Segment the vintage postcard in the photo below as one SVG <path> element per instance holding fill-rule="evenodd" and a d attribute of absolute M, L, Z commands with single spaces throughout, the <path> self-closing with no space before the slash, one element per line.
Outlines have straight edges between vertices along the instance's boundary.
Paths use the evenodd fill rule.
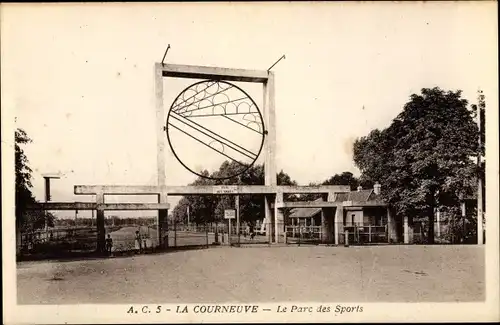
<path fill-rule="evenodd" d="M 498 125 L 498 56 L 497 1 L 463 2 L 281 2 L 5 4 L 1 5 L 2 227 L 4 324 L 263 322 L 308 322 L 499 321 Z"/>

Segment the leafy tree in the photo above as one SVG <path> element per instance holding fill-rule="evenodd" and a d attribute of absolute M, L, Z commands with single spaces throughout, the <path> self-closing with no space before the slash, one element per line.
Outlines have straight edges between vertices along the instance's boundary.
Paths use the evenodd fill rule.
<path fill-rule="evenodd" d="M 29 165 L 28 159 L 23 149 L 24 145 L 32 142 L 24 130 L 18 128 L 15 132 L 15 174 L 16 178 L 15 191 L 15 206 L 16 226 L 21 228 L 26 224 L 27 220 L 33 218 L 27 218 L 27 205 L 34 203 L 35 199 L 31 191 L 32 185 L 31 181 L 32 177 L 32 171 Z"/>
<path fill-rule="evenodd" d="M 470 195 L 474 189 L 467 180 L 473 179 L 477 169 L 471 158 L 476 155 L 478 146 L 478 129 L 473 119 L 473 112 L 467 109 L 467 101 L 461 98 L 461 91 L 444 91 L 439 88 L 424 88 L 419 95 L 413 94 L 401 113 L 395 118 L 390 126 L 383 130 L 373 130 L 368 136 L 358 139 L 354 144 L 354 160 L 365 180 L 379 181 L 384 188 L 382 195 L 398 215 L 428 219 L 428 242 L 434 243 L 434 212 L 437 207 L 444 209 L 458 206 L 460 194 Z"/>
<path fill-rule="evenodd" d="M 368 179 L 359 179 L 350 172 L 346 171 L 339 174 L 335 174 L 326 180 L 320 183 L 310 183 L 309 186 L 328 185 L 346 185 L 350 186 L 351 191 L 357 190 L 358 186 L 362 185 L 361 186 L 366 189 L 373 187 L 373 182 Z M 322 196 L 319 194 L 307 194 L 305 195 L 301 195 L 300 198 L 301 201 L 312 201 L 316 200 Z"/>
<path fill-rule="evenodd" d="M 352 191 L 356 190 L 360 186 L 365 189 L 372 188 L 374 184 L 370 179 L 359 179 L 350 172 L 347 171 L 340 174 L 336 174 L 327 180 L 322 183 L 322 185 L 349 185 Z"/>
<path fill-rule="evenodd" d="M 183 222 L 187 222 L 187 207 L 190 206 L 191 222 L 200 223 L 219 221 L 223 220 L 224 209 L 234 209 L 234 199 L 230 196 L 222 196 L 206 195 L 204 196 L 187 196 L 182 198 L 174 209 L 172 213 L 174 219 Z M 242 174 L 232 178 L 220 180 L 213 180 L 200 177 L 190 185 L 260 185 L 264 184 L 264 169 L 263 165 L 254 165 Z M 258 220 L 264 219 L 264 197 L 261 195 L 240 195 L 240 220 L 246 222 L 253 224 Z M 219 169 L 210 174 L 206 170 L 204 173 L 213 177 L 222 177 L 233 174 L 235 169 L 240 167 L 234 162 L 225 161 Z M 291 179 L 289 175 L 282 171 L 277 174 L 277 181 L 278 185 L 296 185 L 296 182 Z M 287 194 L 284 200 L 294 200 L 296 196 Z M 284 211 L 286 216 L 289 211 Z"/>
<path fill-rule="evenodd" d="M 15 205 L 16 227 L 21 230 L 28 231 L 44 228 L 46 224 L 50 227 L 54 226 L 55 216 L 49 212 L 32 210 L 28 210 L 27 206 L 36 202 L 32 192 L 32 170 L 29 165 L 29 161 L 23 149 L 24 145 L 31 143 L 32 141 L 23 129 L 19 128 L 15 130 L 15 174 L 16 178 L 15 191 Z"/>

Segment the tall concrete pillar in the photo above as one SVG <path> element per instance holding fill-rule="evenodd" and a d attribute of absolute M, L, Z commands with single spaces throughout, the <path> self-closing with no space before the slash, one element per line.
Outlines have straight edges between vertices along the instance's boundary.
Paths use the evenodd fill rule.
<path fill-rule="evenodd" d="M 435 224 L 436 229 L 435 233 L 438 238 L 442 237 L 441 236 L 441 225 L 440 218 L 441 220 L 440 211 L 438 207 L 436 210 L 435 216 L 436 214 L 436 226 Z"/>
<path fill-rule="evenodd" d="M 396 223 L 394 217 L 391 212 L 389 208 L 387 208 L 387 215 L 388 241 L 389 243 L 398 241 L 397 240 L 397 232 Z"/>
<path fill-rule="evenodd" d="M 158 210 L 157 233 L 158 247 L 165 248 L 169 246 L 168 233 L 168 209 Z M 158 203 L 168 203 L 167 201 L 168 197 L 166 193 L 161 193 L 163 194 L 158 195 Z"/>
<path fill-rule="evenodd" d="M 285 223 L 283 211 L 282 212 L 281 206 L 283 203 L 283 193 L 279 192 L 277 192 L 275 197 L 274 206 L 274 217 L 275 223 L 274 221 L 275 227 L 274 226 L 275 236 L 275 242 L 278 243 L 285 243 Z"/>
<path fill-rule="evenodd" d="M 332 208 L 322 208 L 321 214 L 322 226 L 321 224 L 322 236 L 322 242 L 327 243 L 333 243 L 334 241 L 334 217 Z"/>
<path fill-rule="evenodd" d="M 156 63 L 154 67 L 154 78 L 155 100 L 156 122 L 157 152 L 157 182 L 158 186 L 166 186 L 166 181 L 165 138 L 165 114 L 163 92 L 163 67 L 161 63 Z M 168 247 L 168 210 L 158 210 L 157 232 L 158 247 Z M 167 193 L 165 191 L 158 196 L 158 203 L 167 203 Z"/>
<path fill-rule="evenodd" d="M 276 186 L 277 182 L 276 163 L 275 159 L 276 151 L 276 136 L 275 121 L 276 117 L 275 112 L 275 100 L 274 96 L 275 92 L 274 79 L 274 73 L 270 71 L 267 82 L 263 83 L 263 117 L 267 133 L 264 139 L 264 182 L 266 186 Z M 265 195 L 265 214 L 264 223 L 261 230 L 265 229 L 269 241 L 272 242 L 275 235 L 275 216 L 274 209 L 272 209 L 271 204 L 276 201 L 274 197 Z"/>
<path fill-rule="evenodd" d="M 274 210 L 272 207 L 272 202 L 274 202 L 274 198 L 270 195 L 266 195 L 265 198 L 264 208 L 265 210 L 265 217 L 264 221 L 263 228 L 265 228 L 266 233 L 266 237 L 267 237 L 270 243 L 272 243 L 274 238 L 274 231 L 275 233 L 274 227 L 275 221 L 274 214 Z"/>
<path fill-rule="evenodd" d="M 412 243 L 413 241 L 413 225 L 410 221 L 410 219 L 408 216 L 404 216 L 403 221 L 403 229 L 404 243 L 407 244 Z"/>
<path fill-rule="evenodd" d="M 96 196 L 96 202 L 98 206 L 97 209 L 96 217 L 97 235 L 97 252 L 100 253 L 104 253 L 105 251 L 105 215 L 104 210 L 98 205 L 101 205 L 105 203 L 104 198 L 104 194 L 99 192 Z"/>
<path fill-rule="evenodd" d="M 339 205 L 336 209 L 335 213 L 334 222 L 334 241 L 335 245 L 339 245 L 340 240 L 340 236 L 343 232 L 344 231 L 343 226 L 343 217 L 344 211 L 343 206 Z"/>

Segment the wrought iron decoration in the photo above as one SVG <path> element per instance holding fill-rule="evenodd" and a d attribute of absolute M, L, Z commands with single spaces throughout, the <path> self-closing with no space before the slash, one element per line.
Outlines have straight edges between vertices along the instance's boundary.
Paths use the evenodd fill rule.
<path fill-rule="evenodd" d="M 174 156 L 187 170 L 203 178 L 216 179 L 228 179 L 242 174 L 254 164 L 259 156 L 264 144 L 264 137 L 267 133 L 261 113 L 256 103 L 244 90 L 229 82 L 216 80 L 206 80 L 193 84 L 182 91 L 173 102 L 168 113 L 166 123 L 166 130 L 168 142 Z M 178 138 L 190 139 L 189 146 L 190 154 L 200 160 L 206 159 L 199 153 L 209 147 L 211 153 L 225 160 L 231 161 L 236 167 L 230 175 L 216 176 L 207 176 L 196 170 L 186 157 L 181 157 L 186 148 L 174 139 Z M 235 138 L 239 135 L 240 139 Z"/>

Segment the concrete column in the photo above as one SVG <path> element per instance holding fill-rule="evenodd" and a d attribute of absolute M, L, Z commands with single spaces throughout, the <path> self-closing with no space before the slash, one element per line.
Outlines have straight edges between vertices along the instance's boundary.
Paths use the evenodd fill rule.
<path fill-rule="evenodd" d="M 158 224 L 157 230 L 158 246 L 161 248 L 165 248 L 169 246 L 168 239 L 168 210 L 167 209 L 163 210 L 159 210 L 158 213 L 157 225 Z M 158 196 L 158 203 L 167 203 L 168 196 L 167 193 L 163 193 L 159 195 Z"/>
<path fill-rule="evenodd" d="M 340 235 L 344 231 L 343 226 L 343 218 L 344 210 L 342 206 L 337 206 L 335 213 L 334 222 L 334 241 L 335 245 L 339 245 L 339 241 Z"/>
<path fill-rule="evenodd" d="M 277 192 L 275 197 L 274 208 L 274 217 L 275 223 L 274 221 L 275 227 L 274 226 L 275 234 L 275 242 L 278 243 L 282 242 L 283 243 L 285 242 L 284 223 L 284 215 L 282 209 L 277 207 L 280 207 L 283 202 L 283 193 L 279 192 Z"/>
<path fill-rule="evenodd" d="M 412 243 L 413 241 L 413 225 L 410 223 L 409 218 L 408 216 L 404 216 L 404 221 L 403 219 L 404 224 L 403 225 L 404 239 L 404 243 L 407 244 Z"/>
<path fill-rule="evenodd" d="M 264 202 L 265 208 L 265 217 L 263 226 L 261 229 L 265 227 L 266 233 L 266 235 L 270 243 L 274 242 L 273 241 L 274 227 L 274 211 L 271 206 L 271 205 L 274 200 L 275 199 L 271 197 L 273 196 L 266 195 L 265 198 L 265 204 Z"/>
<path fill-rule="evenodd" d="M 235 204 L 236 222 L 236 227 L 237 231 L 236 235 L 238 236 L 238 242 L 239 244 L 240 234 L 240 210 L 239 199 L 239 195 L 236 195 L 235 198 Z"/>
<path fill-rule="evenodd" d="M 99 205 L 101 205 L 105 203 L 104 197 L 104 193 L 97 193 L 96 198 L 96 202 L 98 206 L 96 215 L 97 235 L 97 252 L 100 253 L 104 253 L 105 251 L 105 219 L 104 210 L 99 207 Z"/>
<path fill-rule="evenodd" d="M 328 237 L 328 229 L 327 214 L 324 207 L 321 210 L 321 236 L 322 242 L 326 242 L 326 238 Z"/>
<path fill-rule="evenodd" d="M 156 63 L 154 69 L 155 104 L 156 114 L 156 125 L 157 147 L 157 168 L 158 186 L 166 186 L 166 175 L 165 170 L 166 166 L 165 159 L 165 116 L 163 98 L 163 80 L 162 63 Z"/>
<path fill-rule="evenodd" d="M 440 212 L 438 208 L 436 210 L 436 225 L 437 223 L 436 228 L 437 226 L 436 232 L 435 232 L 438 238 L 440 238 L 441 234 L 440 219 Z"/>
<path fill-rule="evenodd" d="M 163 92 L 163 68 L 161 63 L 156 63 L 154 67 L 154 77 L 155 99 L 156 121 L 157 153 L 157 182 L 158 186 L 166 186 L 166 174 L 165 170 L 166 166 L 165 153 L 165 114 Z M 159 210 L 157 223 L 158 223 L 157 233 L 158 243 L 158 247 L 168 247 L 168 210 Z M 167 203 L 167 193 L 165 192 L 159 195 L 158 200 L 159 203 Z"/>
<path fill-rule="evenodd" d="M 465 240 L 466 228 L 465 230 L 466 224 L 466 205 L 465 201 L 462 201 L 461 204 L 462 229 L 462 238 L 461 242 L 464 242 Z"/>
<path fill-rule="evenodd" d="M 394 217 L 391 212 L 389 208 L 387 208 L 387 218 L 388 238 L 388 242 L 396 242 L 397 240 L 397 236 L 396 223 Z"/>
<path fill-rule="evenodd" d="M 322 241 L 325 243 L 330 243 L 334 242 L 334 218 L 333 209 L 331 208 L 322 208 L 321 215 L 322 225 L 321 229 L 322 233 Z"/>
<path fill-rule="evenodd" d="M 265 185 L 270 186 L 275 186 L 277 182 L 276 158 L 276 130 L 275 100 L 275 96 L 274 73 L 270 71 L 268 76 L 268 80 L 263 85 L 263 92 L 264 96 L 263 101 L 263 112 L 265 125 L 267 133 L 264 140 L 264 149 L 265 156 L 264 163 Z"/>
<path fill-rule="evenodd" d="M 477 200 L 477 235 L 478 245 L 482 245 L 484 244 L 483 231 L 484 231 L 483 226 L 483 219 L 484 219 L 482 199 L 483 195 L 482 186 L 482 181 L 480 178 L 478 183 Z"/>

